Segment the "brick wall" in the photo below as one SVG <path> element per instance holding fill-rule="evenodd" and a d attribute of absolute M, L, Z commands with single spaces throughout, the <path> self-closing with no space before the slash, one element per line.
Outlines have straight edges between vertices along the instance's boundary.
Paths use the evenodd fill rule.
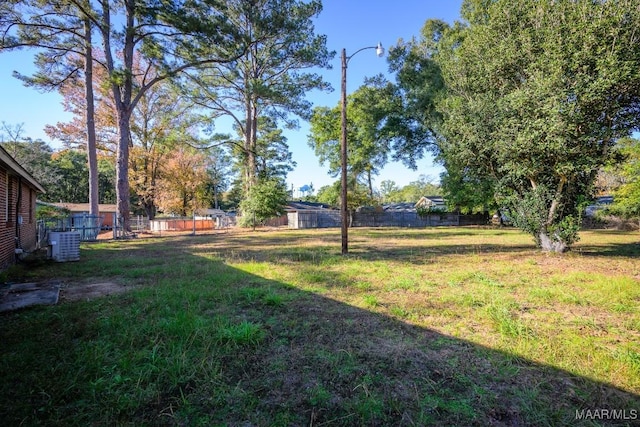
<path fill-rule="evenodd" d="M 36 238 L 36 227 L 35 208 L 36 192 L 23 179 L 21 184 L 20 177 L 11 174 L 7 169 L 0 166 L 0 269 L 4 269 L 15 262 L 16 241 L 23 250 L 30 251 L 35 248 Z M 19 200 L 20 204 L 16 217 L 16 207 Z M 22 221 L 20 225 L 19 221 L 20 217 Z"/>

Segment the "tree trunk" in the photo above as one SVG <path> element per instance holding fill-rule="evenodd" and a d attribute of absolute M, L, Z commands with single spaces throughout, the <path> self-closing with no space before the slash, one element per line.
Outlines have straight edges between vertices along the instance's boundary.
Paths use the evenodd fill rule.
<path fill-rule="evenodd" d="M 133 107 L 132 99 L 133 85 L 132 75 L 133 65 L 133 56 L 135 44 L 134 33 L 136 0 L 124 0 L 125 12 L 125 32 L 124 43 L 122 47 L 123 63 L 123 68 L 130 72 L 124 72 L 124 79 L 120 82 L 116 79 L 112 80 L 111 87 L 117 111 L 118 129 L 118 144 L 116 156 L 116 184 L 117 212 L 121 219 L 124 230 L 130 231 L 130 192 L 128 179 L 129 153 L 131 143 L 130 120 Z M 111 49 L 111 33 L 112 29 L 110 15 L 109 2 L 103 2 L 102 7 L 102 25 L 101 29 L 107 68 L 112 78 L 116 67 Z"/>
<path fill-rule="evenodd" d="M 549 252 L 564 253 L 569 249 L 567 244 L 565 242 L 557 240 L 550 238 L 546 231 L 540 231 L 538 234 L 538 239 L 541 247 L 543 251 Z"/>
<path fill-rule="evenodd" d="M 145 212 L 149 220 L 154 220 L 155 216 L 155 210 L 153 205 L 151 204 L 145 203 L 144 206 Z"/>
<path fill-rule="evenodd" d="M 99 216 L 99 201 L 98 170 L 96 146 L 95 115 L 94 101 L 93 80 L 93 66 L 91 24 L 89 19 L 85 16 L 84 20 L 85 42 L 85 89 L 86 111 L 87 145 L 87 151 L 89 175 L 89 193 L 90 215 Z"/>
<path fill-rule="evenodd" d="M 251 169 L 252 185 L 257 182 L 257 140 L 258 118 L 258 111 L 257 107 L 254 102 L 252 102 L 251 117 L 252 115 L 251 143 L 250 149 L 251 147 L 250 165 Z"/>
<path fill-rule="evenodd" d="M 246 136 L 245 134 L 247 151 L 246 163 L 247 173 L 247 195 L 249 190 L 257 182 L 257 159 L 256 155 L 257 147 L 257 128 L 258 124 L 257 107 L 249 100 L 247 103 L 247 117 Z"/>
<path fill-rule="evenodd" d="M 116 172 L 116 183 L 117 211 L 122 220 L 122 224 L 125 230 L 130 231 L 130 205 L 129 201 L 130 197 L 130 192 L 128 178 L 129 152 L 130 144 L 130 118 L 128 113 L 119 111 L 118 123 L 119 133 L 119 140 L 117 149 Z"/>
<path fill-rule="evenodd" d="M 255 161 L 255 154 L 252 150 L 253 124 L 253 118 L 251 104 L 249 99 L 246 99 L 245 108 L 246 114 L 246 118 L 244 134 L 244 149 L 245 153 L 244 162 L 244 194 L 246 197 L 253 183 L 253 179 L 252 166 Z"/>

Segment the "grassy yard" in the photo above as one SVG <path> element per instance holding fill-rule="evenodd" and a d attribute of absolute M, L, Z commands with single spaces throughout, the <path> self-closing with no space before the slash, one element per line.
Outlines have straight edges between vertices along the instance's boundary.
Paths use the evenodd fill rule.
<path fill-rule="evenodd" d="M 56 264 L 39 260 L 5 273 L 5 280 L 61 280 L 63 291 L 109 280 L 132 288 L 128 293 L 85 301 L 31 308 L 0 315 L 0 417 L 5 425 L 42 425 L 329 426 L 448 425 L 477 426 L 638 425 L 640 419 L 640 234 L 609 231 L 584 231 L 574 251 L 564 255 L 543 254 L 536 250 L 528 236 L 511 229 L 438 228 L 434 229 L 355 229 L 350 231 L 350 255 L 340 256 L 340 230 L 230 232 L 210 235 L 143 238 L 125 241 L 82 244 L 80 262 Z"/>

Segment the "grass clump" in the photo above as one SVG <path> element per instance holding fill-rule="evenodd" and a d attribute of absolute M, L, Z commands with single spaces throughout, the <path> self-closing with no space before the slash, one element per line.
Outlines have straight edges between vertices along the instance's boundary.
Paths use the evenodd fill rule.
<path fill-rule="evenodd" d="M 260 343 L 265 337 L 265 333 L 261 326 L 261 325 L 245 321 L 235 325 L 228 325 L 220 328 L 217 334 L 217 337 L 220 343 L 228 345 L 243 345 L 247 344 L 256 345 Z"/>

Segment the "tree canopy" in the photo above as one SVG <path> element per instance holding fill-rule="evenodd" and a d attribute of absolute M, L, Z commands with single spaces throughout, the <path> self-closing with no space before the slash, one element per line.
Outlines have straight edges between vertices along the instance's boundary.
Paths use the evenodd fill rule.
<path fill-rule="evenodd" d="M 311 103 L 306 97 L 311 90 L 325 90 L 331 88 L 313 68 L 328 68 L 330 59 L 335 55 L 326 48 L 326 36 L 314 34 L 313 20 L 322 10 L 321 2 L 317 0 L 306 2 L 298 0 L 258 0 L 250 2 L 242 0 L 231 0 L 226 17 L 242 37 L 254 41 L 242 55 L 229 62 L 206 65 L 180 74 L 180 85 L 194 103 L 210 111 L 213 131 L 216 118 L 225 116 L 231 119 L 236 130 L 241 136 L 240 142 L 229 136 L 216 135 L 216 141 L 234 145 L 233 152 L 241 167 L 244 191 L 246 196 L 251 186 L 256 183 L 261 169 L 260 158 L 265 150 L 276 150 L 278 143 L 267 149 L 264 145 L 266 132 L 282 124 L 286 127 L 293 128 L 297 127 L 296 116 L 306 118 L 310 115 Z"/>
<path fill-rule="evenodd" d="M 396 87 L 380 76 L 366 79 L 366 83 L 348 96 L 347 111 L 347 162 L 351 192 L 355 191 L 355 183 L 362 182 L 369 188 L 369 198 L 373 198 L 372 176 L 377 175 L 388 161 L 391 150 L 392 139 L 387 125 L 389 116 L 402 107 L 401 101 L 396 92 Z M 341 107 L 338 103 L 334 108 L 320 107 L 314 108 L 310 122 L 311 126 L 308 142 L 313 149 L 321 164 L 327 164 L 331 175 L 335 176 L 339 174 L 341 166 L 340 144 L 341 132 Z"/>
<path fill-rule="evenodd" d="M 588 1 L 524 0 L 520 1 L 495 0 L 490 2 L 466 1 L 464 9 L 468 26 L 451 28 L 436 36 L 438 49 L 432 52 L 447 89 L 436 105 L 443 116 L 438 150 L 450 176 L 457 176 L 457 182 L 491 183 L 498 205 L 508 207 L 514 223 L 533 235 L 539 245 L 546 250 L 565 251 L 576 240 L 582 203 L 590 197 L 598 170 L 610 161 L 615 142 L 638 127 L 640 107 L 640 51 L 639 46 L 640 4 L 630 0 L 596 2 Z"/>
<path fill-rule="evenodd" d="M 285 213 L 284 208 L 289 196 L 286 185 L 282 179 L 276 178 L 259 179 L 251 188 L 247 197 L 244 198 L 240 204 L 240 209 L 242 213 L 241 226 L 250 227 L 254 227 L 262 223 L 269 218 L 279 216 Z"/>

